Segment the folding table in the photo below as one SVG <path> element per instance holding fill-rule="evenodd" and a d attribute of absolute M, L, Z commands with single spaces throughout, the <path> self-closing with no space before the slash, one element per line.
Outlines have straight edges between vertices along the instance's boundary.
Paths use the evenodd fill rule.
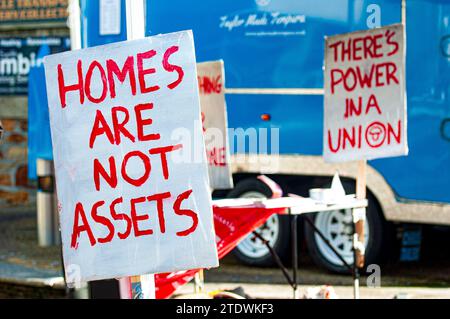
<path fill-rule="evenodd" d="M 347 195 L 331 202 L 327 203 L 320 202 L 312 199 L 297 196 L 293 197 L 284 197 L 268 199 L 251 199 L 247 198 L 237 199 L 227 199 L 214 201 L 214 206 L 220 209 L 227 214 L 244 214 L 248 211 L 257 209 L 273 211 L 274 213 L 282 215 L 289 215 L 291 231 L 292 265 L 292 277 L 273 248 L 265 238 L 254 229 L 253 234 L 265 244 L 269 250 L 276 263 L 280 268 L 293 290 L 293 297 L 298 299 L 298 285 L 297 281 L 298 265 L 298 239 L 297 220 L 299 215 L 305 215 L 305 220 L 308 226 L 313 228 L 314 232 L 317 233 L 324 242 L 336 255 L 351 272 L 353 276 L 355 297 L 358 296 L 359 282 L 359 271 L 355 262 L 351 266 L 329 241 L 326 237 L 314 224 L 308 215 L 314 213 L 324 213 L 339 210 L 350 209 L 354 210 L 366 208 L 368 204 L 367 199 L 356 199 L 355 195 Z M 353 240 L 355 240 L 355 221 L 353 218 Z M 354 257 L 356 253 L 355 245 L 352 244 Z"/>

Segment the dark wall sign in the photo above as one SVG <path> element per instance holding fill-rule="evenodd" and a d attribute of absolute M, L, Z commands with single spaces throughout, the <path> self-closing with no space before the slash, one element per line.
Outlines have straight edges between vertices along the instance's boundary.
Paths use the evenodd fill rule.
<path fill-rule="evenodd" d="M 42 64 L 42 59 L 38 58 L 38 51 L 42 45 L 48 45 L 50 49 L 51 53 L 55 53 L 67 50 L 70 48 L 69 38 L 65 37 L 28 37 L 18 38 L 0 38 L 0 95 L 27 95 L 28 89 L 28 75 L 31 67 Z"/>
<path fill-rule="evenodd" d="M 68 5 L 68 0 L 0 0 L 0 25 L 9 24 L 17 24 L 41 22 L 58 22 L 65 21 L 68 15 L 67 9 Z"/>

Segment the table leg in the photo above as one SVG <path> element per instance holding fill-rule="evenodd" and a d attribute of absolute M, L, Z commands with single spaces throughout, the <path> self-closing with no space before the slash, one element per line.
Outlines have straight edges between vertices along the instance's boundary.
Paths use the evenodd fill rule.
<path fill-rule="evenodd" d="M 293 285 L 293 281 L 288 270 L 283 264 L 280 258 L 273 248 L 270 246 L 269 242 L 260 235 L 257 231 L 253 231 L 253 233 L 257 238 L 261 240 L 268 249 L 274 260 L 282 272 L 290 286 L 292 287 Z"/>

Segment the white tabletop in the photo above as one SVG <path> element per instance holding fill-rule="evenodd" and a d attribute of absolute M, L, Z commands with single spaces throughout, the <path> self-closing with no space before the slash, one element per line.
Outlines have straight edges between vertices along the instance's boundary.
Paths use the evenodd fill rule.
<path fill-rule="evenodd" d="M 222 199 L 218 200 L 213 200 L 213 205 L 218 207 L 237 208 L 247 208 L 252 207 L 269 208 L 285 208 L 290 209 L 290 213 L 297 215 L 308 213 L 330 211 L 346 209 L 365 208 L 368 204 L 367 199 L 356 199 L 354 195 L 347 195 L 330 202 L 322 202 L 308 198 L 301 197 L 297 196 L 293 197 L 283 197 L 271 199 L 251 198 Z"/>

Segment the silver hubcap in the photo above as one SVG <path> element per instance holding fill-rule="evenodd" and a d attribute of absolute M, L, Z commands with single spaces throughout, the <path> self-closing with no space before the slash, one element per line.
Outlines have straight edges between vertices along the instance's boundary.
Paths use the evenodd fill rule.
<path fill-rule="evenodd" d="M 261 240 L 256 238 L 252 233 L 245 238 L 238 244 L 237 249 L 243 254 L 251 258 L 260 258 L 270 253 L 268 249 Z M 268 241 L 272 247 L 275 243 L 279 234 L 279 222 L 278 215 L 274 214 L 260 227 L 256 230 L 262 237 Z M 256 191 L 250 191 L 245 193 L 240 196 L 242 198 L 267 198 L 264 195 Z"/>
<path fill-rule="evenodd" d="M 353 243 L 352 222 L 352 215 L 351 210 L 342 210 L 323 213 L 318 213 L 315 220 L 315 226 L 320 230 L 333 246 L 342 256 L 347 263 L 352 264 L 353 262 L 353 252 L 352 247 Z M 342 262 L 320 237 L 318 234 L 315 234 L 315 241 L 319 251 L 324 258 L 329 262 L 335 265 L 342 266 Z M 369 236 L 369 227 L 366 219 L 364 230 L 365 236 L 365 246 L 367 247 Z"/>

